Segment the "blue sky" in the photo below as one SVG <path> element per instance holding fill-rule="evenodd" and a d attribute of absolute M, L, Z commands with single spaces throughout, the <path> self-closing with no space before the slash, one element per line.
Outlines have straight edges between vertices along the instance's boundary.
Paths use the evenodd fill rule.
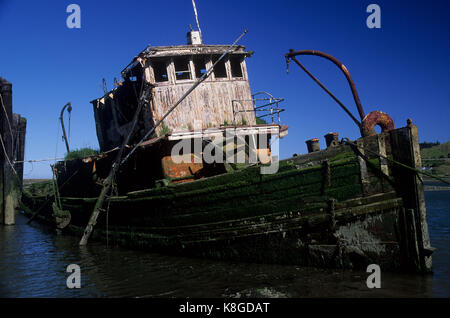
<path fill-rule="evenodd" d="M 416 1 L 347 0 L 339 1 L 326 0 L 310 1 L 196 0 L 204 44 L 231 44 L 246 28 L 250 31 L 239 43 L 256 52 L 247 62 L 252 92 L 267 91 L 278 97 L 285 98 L 282 123 L 289 125 L 289 135 L 280 142 L 280 153 L 282 158 L 306 152 L 305 139 L 318 138 L 324 148 L 324 135 L 330 131 L 338 132 L 340 137 L 359 138 L 359 131 L 349 117 L 293 62 L 287 75 L 284 54 L 290 50 L 313 49 L 327 52 L 342 61 L 349 70 L 356 84 L 365 113 L 380 109 L 392 117 L 397 127 L 405 126 L 407 117 L 419 126 L 420 141 L 450 141 L 450 40 L 450 0 Z M 112 88 L 113 80 L 135 55 L 149 44 L 154 46 L 185 44 L 189 24 L 196 25 L 191 0 L 155 1 L 87 1 L 81 0 L 32 2 L 0 0 L 0 75 L 13 83 L 13 109 L 28 119 L 26 147 L 26 160 L 61 157 L 65 152 L 58 121 L 59 111 L 66 102 L 71 101 L 72 108 L 70 148 L 89 147 L 98 148 L 92 109 L 89 101 L 102 95 L 102 78 L 106 79 L 108 89 Z M 357 113 L 348 85 L 340 71 L 328 61 L 315 57 L 299 57 L 302 62 L 355 114 Z M 66 6 L 76 2 L 81 8 L 81 29 L 67 29 L 66 24 Z M 371 2 L 381 6 L 381 29 L 369 29 L 366 25 L 366 8 Z M 25 178 L 51 177 L 48 163 L 34 163 L 25 165 Z"/>

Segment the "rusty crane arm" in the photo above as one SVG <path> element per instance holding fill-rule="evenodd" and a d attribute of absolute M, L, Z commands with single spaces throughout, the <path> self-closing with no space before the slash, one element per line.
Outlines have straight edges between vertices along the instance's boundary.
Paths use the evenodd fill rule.
<path fill-rule="evenodd" d="M 285 55 L 288 65 L 291 59 L 303 70 L 323 89 L 338 103 L 341 107 L 352 119 L 357 125 L 361 130 L 361 122 L 355 118 L 355 117 L 341 101 L 336 97 L 310 72 L 296 59 L 296 56 L 303 55 L 312 55 L 321 57 L 331 61 L 343 72 L 348 82 L 351 89 L 354 100 L 357 107 L 358 112 L 362 121 L 365 116 L 355 85 L 349 72 L 345 66 L 338 60 L 334 57 L 326 53 L 318 51 L 312 50 L 304 50 L 296 51 L 290 50 L 290 52 Z"/>
<path fill-rule="evenodd" d="M 71 102 L 69 102 L 65 105 L 64 105 L 61 111 L 59 119 L 61 124 L 63 135 L 63 139 L 64 139 L 67 151 L 68 154 L 70 151 L 67 137 L 64 124 L 63 115 L 66 108 L 69 113 L 70 114 L 72 110 Z M 70 125 L 69 126 L 70 128 Z"/>

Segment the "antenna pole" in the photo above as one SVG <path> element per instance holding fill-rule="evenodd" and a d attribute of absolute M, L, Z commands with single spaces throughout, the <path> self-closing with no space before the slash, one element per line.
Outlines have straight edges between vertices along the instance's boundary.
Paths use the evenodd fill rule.
<path fill-rule="evenodd" d="M 200 38 L 202 39 L 202 34 L 199 23 L 197 11 L 196 7 L 195 0 L 192 0 L 192 3 L 194 11 L 195 16 L 198 29 L 198 30 L 200 34 Z"/>

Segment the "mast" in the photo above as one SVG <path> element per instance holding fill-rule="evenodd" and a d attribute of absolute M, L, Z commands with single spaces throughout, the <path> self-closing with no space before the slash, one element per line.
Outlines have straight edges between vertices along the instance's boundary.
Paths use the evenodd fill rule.
<path fill-rule="evenodd" d="M 197 10 L 196 7 L 195 0 L 192 0 L 192 3 L 194 11 L 196 21 L 198 30 L 200 35 L 200 39 L 202 43 L 202 34 L 199 23 Z"/>

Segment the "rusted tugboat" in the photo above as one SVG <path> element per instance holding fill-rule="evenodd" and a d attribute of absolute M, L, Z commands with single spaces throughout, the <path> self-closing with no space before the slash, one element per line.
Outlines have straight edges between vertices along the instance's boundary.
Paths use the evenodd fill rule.
<path fill-rule="evenodd" d="M 319 83 L 352 117 L 363 135 L 357 141 L 339 140 L 337 132 L 325 135 L 327 148 L 320 151 L 317 139 L 308 140 L 308 153 L 279 161 L 275 147 L 279 139 L 287 134 L 288 127 L 280 124 L 281 100 L 266 93 L 251 94 L 245 59 L 250 55 L 243 46 L 203 45 L 200 31 L 190 31 L 187 45 L 145 48 L 122 72 L 123 80 L 112 90 L 92 102 L 100 150 L 99 154 L 83 158 L 58 162 L 53 168 L 55 175 L 54 181 L 33 184 L 25 188 L 22 201 L 24 212 L 32 218 L 48 222 L 60 231 L 82 236 L 81 244 L 86 244 L 89 237 L 113 244 L 167 253 L 243 261 L 327 267 L 364 268 L 373 263 L 390 270 L 431 271 L 431 248 L 427 225 L 423 186 L 418 173 L 421 167 L 417 128 L 410 120 L 405 127 L 395 129 L 390 116 L 378 111 L 365 115 L 347 69 L 333 57 L 317 51 L 292 51 L 286 54 L 287 61 L 294 61 Z M 362 120 L 355 118 L 295 57 L 310 54 L 329 59 L 343 71 L 349 82 Z M 376 134 L 374 125 L 382 126 L 382 133 Z"/>

